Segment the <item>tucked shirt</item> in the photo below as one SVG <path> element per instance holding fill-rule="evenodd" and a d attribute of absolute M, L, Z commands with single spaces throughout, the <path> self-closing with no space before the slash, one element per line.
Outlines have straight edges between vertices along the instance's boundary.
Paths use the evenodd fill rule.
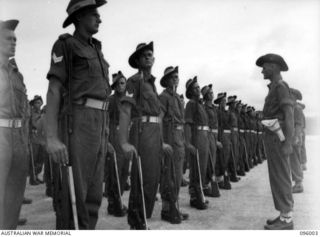
<path fill-rule="evenodd" d="M 86 42 L 76 34 L 73 36 L 61 36 L 55 43 L 52 50 L 51 59 L 51 65 L 47 77 L 49 80 L 54 79 L 60 81 L 65 88 L 68 88 L 68 68 L 70 67 L 70 63 L 72 62 L 71 77 L 71 89 L 72 99 L 75 101 L 86 97 L 104 100 L 109 96 L 111 92 L 109 82 L 108 71 L 109 65 L 104 58 L 101 48 L 101 43 L 97 40 L 93 38 L 90 41 Z M 71 54 L 72 60 L 69 59 Z"/>
<path fill-rule="evenodd" d="M 121 103 L 129 102 L 133 106 L 131 112 L 131 117 L 132 119 L 136 118 L 140 116 L 159 116 L 161 112 L 161 103 L 158 96 L 154 82 L 155 82 L 155 77 L 151 75 L 150 77 L 141 79 L 141 74 L 138 72 L 127 80 L 127 92 L 125 96 L 121 99 Z"/>
<path fill-rule="evenodd" d="M 218 111 L 218 115 L 219 127 L 223 130 L 230 130 L 231 128 L 231 120 L 230 113 L 224 109 L 219 109 Z"/>
<path fill-rule="evenodd" d="M 19 71 L 14 61 L 10 60 L 8 64 L 0 62 L 0 118 L 13 119 L 13 118 L 28 119 L 28 103 L 25 84 L 24 83 L 22 74 Z"/>
<path fill-rule="evenodd" d="M 164 123 L 171 123 L 173 118 L 174 125 L 183 125 L 184 123 L 184 109 L 182 103 L 178 94 L 177 93 L 173 93 L 172 88 L 171 90 L 167 88 L 161 93 L 159 97 L 162 105 L 161 107 L 164 113 L 163 122 Z"/>
<path fill-rule="evenodd" d="M 229 110 L 230 118 L 230 126 L 233 128 L 237 128 L 238 126 L 238 117 L 236 111 L 232 110 Z"/>
<path fill-rule="evenodd" d="M 281 79 L 279 81 L 275 81 L 271 83 L 268 85 L 269 89 L 269 91 L 267 97 L 265 98 L 265 102 L 263 110 L 264 118 L 267 119 L 272 119 L 277 118 L 280 120 L 284 120 L 283 107 L 286 106 L 293 106 L 293 102 L 291 97 L 290 94 L 289 87 L 287 83 Z"/>
<path fill-rule="evenodd" d="M 244 129 L 242 130 L 246 129 L 245 118 L 243 113 L 239 113 L 241 114 L 238 114 L 238 128 L 240 129 Z"/>
<path fill-rule="evenodd" d="M 204 104 L 205 109 L 207 113 L 209 124 L 210 129 L 218 129 L 218 113 L 216 107 L 214 105 L 210 105 Z"/>
<path fill-rule="evenodd" d="M 208 117 L 204 107 L 199 101 L 197 101 L 190 99 L 186 106 L 185 115 L 185 122 L 192 125 L 201 126 L 208 126 Z"/>

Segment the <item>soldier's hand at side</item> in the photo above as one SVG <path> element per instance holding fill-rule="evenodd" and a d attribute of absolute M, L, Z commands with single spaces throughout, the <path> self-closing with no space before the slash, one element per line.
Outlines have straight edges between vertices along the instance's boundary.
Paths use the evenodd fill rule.
<path fill-rule="evenodd" d="M 121 145 L 122 148 L 124 152 L 125 153 L 129 155 L 129 157 L 132 157 L 133 153 L 136 157 L 137 156 L 137 152 L 134 146 L 128 143 L 125 143 Z"/>
<path fill-rule="evenodd" d="M 284 155 L 289 155 L 293 152 L 292 145 L 290 144 L 291 143 L 286 141 L 282 143 L 281 146 L 281 151 L 282 151 Z"/>
<path fill-rule="evenodd" d="M 220 141 L 216 141 L 218 142 L 215 144 L 217 144 L 217 148 L 220 149 L 224 148 L 223 147 L 222 143 Z"/>
<path fill-rule="evenodd" d="M 191 154 L 192 155 L 196 155 L 196 149 L 193 145 L 189 144 L 188 146 L 187 144 L 187 148 L 188 150 Z"/>
<path fill-rule="evenodd" d="M 173 154 L 173 150 L 171 146 L 169 144 L 163 143 L 162 146 L 162 148 L 165 154 L 168 155 L 172 155 Z"/>
<path fill-rule="evenodd" d="M 47 140 L 47 151 L 50 157 L 55 162 L 63 165 L 67 165 L 69 161 L 68 157 L 68 153 L 67 148 L 59 139 L 55 138 L 52 138 Z"/>

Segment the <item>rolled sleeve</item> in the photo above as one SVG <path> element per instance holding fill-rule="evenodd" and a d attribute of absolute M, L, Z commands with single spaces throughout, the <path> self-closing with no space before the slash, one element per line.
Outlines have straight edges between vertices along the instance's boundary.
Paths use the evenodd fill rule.
<path fill-rule="evenodd" d="M 285 106 L 292 106 L 293 108 L 293 101 L 291 95 L 290 97 L 290 92 L 288 87 L 283 83 L 279 83 L 277 89 L 277 93 L 279 100 L 279 107 L 282 108 Z"/>
<path fill-rule="evenodd" d="M 159 97 L 159 99 L 161 103 L 161 110 L 162 110 L 164 114 L 166 114 L 168 110 L 167 107 L 168 109 L 168 102 L 169 104 L 168 100 L 167 96 L 166 96 L 163 94 L 162 93 Z"/>
<path fill-rule="evenodd" d="M 188 124 L 193 124 L 195 123 L 194 118 L 195 113 L 196 111 L 196 107 L 195 103 L 193 103 L 189 101 L 186 106 L 185 115 L 185 122 Z"/>
<path fill-rule="evenodd" d="M 64 49 L 64 45 L 63 47 L 64 42 L 60 40 L 56 41 L 53 47 L 51 54 L 51 63 L 49 71 L 47 75 L 47 79 L 50 80 L 53 78 L 58 80 L 59 81 L 64 85 L 67 78 L 67 66 Z"/>

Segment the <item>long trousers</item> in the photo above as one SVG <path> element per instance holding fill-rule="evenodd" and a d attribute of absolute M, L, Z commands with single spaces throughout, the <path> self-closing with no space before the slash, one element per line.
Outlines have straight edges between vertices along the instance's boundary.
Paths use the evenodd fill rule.
<path fill-rule="evenodd" d="M 136 147 L 141 160 L 141 164 L 143 183 L 144 199 L 146 210 L 146 218 L 151 218 L 153 210 L 160 180 L 162 150 L 160 132 L 160 125 L 156 123 L 140 123 L 138 120 L 133 122 L 130 132 L 130 143 Z M 143 220 L 142 198 L 140 188 L 138 168 L 137 160 L 135 157 L 132 161 L 132 166 L 130 180 L 131 178 L 131 188 L 129 198 L 128 222 L 130 226 L 135 226 L 140 225 Z"/>
<path fill-rule="evenodd" d="M 75 190 L 78 219 L 80 229 L 94 229 L 98 219 L 98 214 L 102 199 L 102 192 L 105 156 L 106 154 L 105 146 L 106 142 L 106 135 L 105 124 L 107 113 L 104 111 L 88 108 L 82 106 L 74 105 L 72 116 L 72 134 L 68 136 L 69 150 L 69 158 L 72 163 L 73 174 Z M 56 213 L 56 229 L 74 229 L 72 210 L 70 204 L 70 197 L 68 181 L 69 175 L 66 168 L 55 163 L 53 172 L 54 176 L 54 206 Z M 66 143 L 68 134 L 64 132 L 61 136 L 64 143 Z M 62 127 L 62 131 L 67 131 L 66 127 Z"/>
<path fill-rule="evenodd" d="M 20 211 L 24 195 L 26 185 L 26 181 L 28 173 L 28 152 L 26 136 L 21 128 L 4 128 L 0 127 L 0 229 L 16 229 Z"/>
<path fill-rule="evenodd" d="M 266 149 L 268 160 L 268 168 L 271 190 L 275 207 L 275 209 L 283 213 L 289 212 L 293 210 L 293 203 L 291 175 L 291 170 L 290 166 L 289 155 L 284 155 L 281 149 L 281 143 L 277 135 L 269 131 L 267 131 L 264 136 L 265 140 Z"/>

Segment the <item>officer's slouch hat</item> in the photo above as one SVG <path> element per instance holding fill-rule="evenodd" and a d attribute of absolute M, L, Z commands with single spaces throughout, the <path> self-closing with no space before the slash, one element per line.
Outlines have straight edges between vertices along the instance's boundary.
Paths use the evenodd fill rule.
<path fill-rule="evenodd" d="M 279 55 L 270 53 L 262 56 L 257 59 L 256 64 L 257 66 L 262 67 L 264 63 L 274 63 L 280 66 L 280 70 L 283 71 L 288 71 L 289 68 L 288 67 L 284 59 Z"/>
<path fill-rule="evenodd" d="M 63 24 L 63 28 L 65 28 L 71 24 L 73 23 L 75 14 L 76 13 L 83 9 L 88 7 L 92 7 L 97 8 L 107 3 L 107 1 L 105 0 L 70 0 L 69 5 L 68 3 L 67 10 L 68 16 L 65 20 Z"/>

